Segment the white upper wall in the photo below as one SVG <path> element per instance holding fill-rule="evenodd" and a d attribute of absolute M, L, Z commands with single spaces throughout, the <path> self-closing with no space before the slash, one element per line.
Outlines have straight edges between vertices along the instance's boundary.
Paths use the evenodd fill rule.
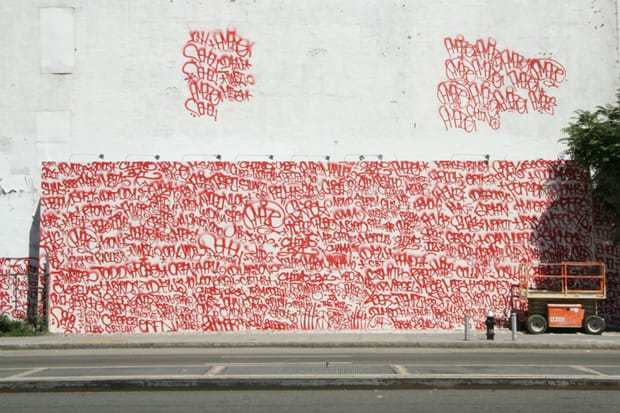
<path fill-rule="evenodd" d="M 385 159 L 480 159 L 487 153 L 494 159 L 556 159 L 565 147 L 557 141 L 576 110 L 613 102 L 620 83 L 618 12 L 620 0 L 574 0 L 568 1 L 514 0 L 494 1 L 350 0 L 3 0 L 0 4 L 0 86 L 0 184 L 7 193 L 12 182 L 29 182 L 22 190 L 35 196 L 18 198 L 25 204 L 16 214 L 7 204 L 17 202 L 15 194 L 0 196 L 0 219 L 29 223 L 36 204 L 41 160 L 93 161 L 102 152 L 106 160 L 151 159 L 156 154 L 167 160 L 212 159 L 213 154 L 221 154 L 223 160 L 264 159 L 270 153 L 277 159 L 317 159 L 328 154 L 332 160 L 356 160 L 359 154 L 383 154 Z M 495 39 L 498 49 L 508 49 L 529 58 L 552 58 L 566 69 L 566 77 L 558 88 L 549 88 L 547 93 L 558 100 L 553 114 L 539 114 L 530 107 L 528 114 L 502 113 L 500 129 L 492 130 L 482 121 L 471 134 L 459 129 L 446 130 L 438 113 L 437 85 L 448 79 L 443 65 L 449 57 L 443 39 L 461 34 L 469 41 Z M 182 54 L 191 30 L 215 31 L 229 28 L 253 43 L 250 72 L 255 78 L 250 101 L 221 103 L 217 121 L 209 117 L 192 117 L 183 104 L 191 96 L 181 67 L 189 60 Z M 27 255 L 27 228 L 0 236 L 0 255 Z M 56 13 L 45 8 L 71 8 Z M 74 44 L 74 55 L 66 54 Z"/>

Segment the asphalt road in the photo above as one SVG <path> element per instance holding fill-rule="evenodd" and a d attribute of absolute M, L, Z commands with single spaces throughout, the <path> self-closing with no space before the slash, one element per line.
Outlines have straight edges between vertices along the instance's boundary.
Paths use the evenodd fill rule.
<path fill-rule="evenodd" d="M 492 412 L 565 413 L 580 413 L 593 411 L 614 412 L 620 404 L 620 392 L 614 391 L 523 390 L 370 390 L 273 391 L 194 391 L 102 392 L 32 393 L 10 393 L 1 395 L 2 413 L 27 412 L 58 412 L 69 413 L 86 411 L 90 413 L 130 411 L 134 413 L 181 412 L 227 412 L 310 413 L 325 412 L 362 413 L 391 412 L 433 412 L 455 413 L 472 412 L 481 413 Z"/>
<path fill-rule="evenodd" d="M 192 389 L 215 390 L 224 388 L 238 390 L 306 389 L 433 388 L 539 388 L 620 389 L 620 356 L 617 350 L 588 350 L 462 349 L 333 348 L 234 348 L 202 349 L 198 348 L 134 349 L 0 350 L 0 392 L 91 390 L 175 390 Z"/>

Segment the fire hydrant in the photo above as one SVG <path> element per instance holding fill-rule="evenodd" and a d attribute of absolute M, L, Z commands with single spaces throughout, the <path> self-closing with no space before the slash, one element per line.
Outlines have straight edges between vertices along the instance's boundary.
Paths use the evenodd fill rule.
<path fill-rule="evenodd" d="M 487 330 L 486 329 L 486 334 L 487 340 L 494 340 L 494 336 L 495 334 L 494 330 L 495 324 L 495 318 L 493 312 L 489 311 L 485 322 Z"/>

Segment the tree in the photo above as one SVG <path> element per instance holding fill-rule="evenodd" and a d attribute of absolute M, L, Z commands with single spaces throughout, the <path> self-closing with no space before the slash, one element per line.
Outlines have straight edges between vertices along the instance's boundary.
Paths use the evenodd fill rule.
<path fill-rule="evenodd" d="M 576 111 L 576 121 L 562 130 L 569 136 L 560 140 L 568 145 L 567 154 L 574 160 L 580 162 L 591 169 L 593 189 L 593 195 L 609 208 L 613 215 L 615 220 L 613 241 L 616 246 L 620 243 L 620 89 L 616 93 L 617 101 L 615 106 L 608 104 L 604 106 L 598 106 L 594 112 L 580 110 Z"/>

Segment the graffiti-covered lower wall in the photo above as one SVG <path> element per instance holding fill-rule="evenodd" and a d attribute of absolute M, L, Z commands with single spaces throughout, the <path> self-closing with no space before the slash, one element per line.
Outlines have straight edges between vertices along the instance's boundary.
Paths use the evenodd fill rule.
<path fill-rule="evenodd" d="M 0 314 L 4 315 L 17 319 L 32 319 L 38 316 L 43 317 L 45 313 L 45 290 L 46 280 L 44 272 L 39 271 L 39 264 L 37 259 L 33 258 L 0 258 Z"/>
<path fill-rule="evenodd" d="M 15 318 L 25 318 L 26 316 L 28 284 L 28 280 L 27 276 L 29 272 L 28 259 L 24 258 L 13 259 L 7 258 L 0 258 L 0 314 L 5 314 Z"/>
<path fill-rule="evenodd" d="M 501 315 L 509 307 L 510 287 L 516 282 L 520 264 L 535 261 L 585 260 L 594 258 L 593 221 L 588 175 L 581 169 L 561 161 L 487 162 L 438 161 L 428 162 L 148 162 L 44 163 L 42 168 L 41 243 L 50 259 L 49 330 L 70 333 L 127 333 L 248 330 L 451 329 L 461 326 L 466 311 L 480 324 L 489 309 Z"/>

